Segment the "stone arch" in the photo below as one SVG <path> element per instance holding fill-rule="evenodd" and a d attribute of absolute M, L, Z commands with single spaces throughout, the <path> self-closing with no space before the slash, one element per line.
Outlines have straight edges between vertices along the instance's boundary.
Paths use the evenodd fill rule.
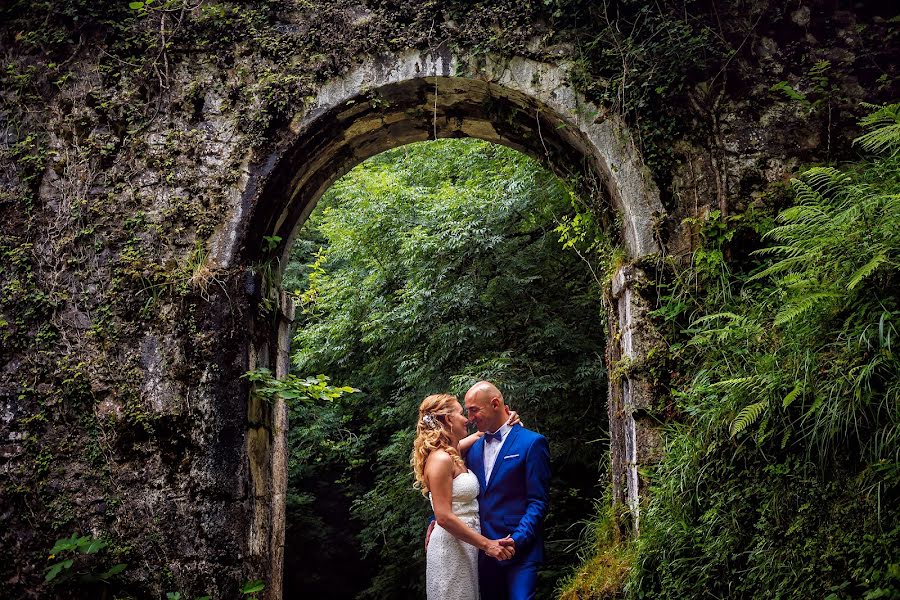
<path fill-rule="evenodd" d="M 656 187 L 627 128 L 617 116 L 583 99 L 568 82 L 569 65 L 544 63 L 524 58 L 457 54 L 444 48 L 426 51 L 412 50 L 365 59 L 343 76 L 323 84 L 303 112 L 295 116 L 275 150 L 256 166 L 245 168 L 242 193 L 233 196 L 227 226 L 212 240 L 212 258 L 222 268 L 248 266 L 264 260 L 286 259 L 297 231 L 331 183 L 362 161 L 388 149 L 423 140 L 452 137 L 475 137 L 514 148 L 538 159 L 558 174 L 582 173 L 593 176 L 610 208 L 609 226 L 619 237 L 631 262 L 661 252 L 655 226 L 665 215 Z M 269 598 L 280 598 L 284 536 L 284 496 L 287 484 L 286 405 L 277 402 L 272 406 L 250 399 L 247 450 L 252 501 L 248 549 L 257 564 L 268 565 Z M 648 414 L 654 395 L 648 382 L 630 374 L 609 381 L 609 408 L 614 496 L 636 512 L 641 483 L 637 476 L 638 447 L 654 447 L 655 431 Z M 640 363 L 655 336 L 642 319 L 649 307 L 633 289 L 646 278 L 640 270 L 627 266 L 619 269 L 608 292 L 608 366 L 623 360 Z M 289 346 L 293 307 L 284 294 L 268 298 L 280 318 L 251 316 L 248 367 L 267 366 L 282 377 L 289 369 Z M 260 297 L 273 292 L 258 280 L 247 285 L 249 295 Z M 275 248 L 267 248 L 266 236 L 281 239 Z"/>
<path fill-rule="evenodd" d="M 570 173 L 582 166 L 595 170 L 621 220 L 620 232 L 629 257 L 635 259 L 660 251 L 653 224 L 665 214 L 657 190 L 626 127 L 619 117 L 587 101 L 566 82 L 571 67 L 566 63 L 555 65 L 518 57 L 508 59 L 489 55 L 459 55 L 444 48 L 433 51 L 408 50 L 402 53 L 365 59 L 348 73 L 321 86 L 306 110 L 292 120 L 287 138 L 250 176 L 243 201 L 233 207 L 228 234 L 218 238 L 215 251 L 220 266 L 230 266 L 236 260 L 252 260 L 264 235 L 281 235 L 283 248 L 330 184 L 358 163 L 385 150 L 413 142 L 446 137 L 475 137 L 511 147 L 537 158 L 559 173 Z"/>

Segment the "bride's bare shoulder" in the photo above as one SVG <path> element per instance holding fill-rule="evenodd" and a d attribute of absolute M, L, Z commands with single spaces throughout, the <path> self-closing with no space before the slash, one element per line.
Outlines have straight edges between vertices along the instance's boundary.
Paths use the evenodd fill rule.
<path fill-rule="evenodd" d="M 435 467 L 442 467 L 445 465 L 452 465 L 452 459 L 449 453 L 442 449 L 438 449 L 430 453 L 426 459 L 425 465 L 426 469 L 431 465 Z"/>
<path fill-rule="evenodd" d="M 451 457 L 445 450 L 437 450 L 429 454 L 426 459 L 424 467 L 424 475 L 429 489 L 433 489 L 437 482 L 446 479 L 452 479 L 454 465 Z"/>

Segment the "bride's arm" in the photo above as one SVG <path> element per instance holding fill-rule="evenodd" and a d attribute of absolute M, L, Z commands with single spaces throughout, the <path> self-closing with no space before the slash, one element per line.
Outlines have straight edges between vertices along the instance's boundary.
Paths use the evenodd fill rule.
<path fill-rule="evenodd" d="M 510 558 L 515 551 L 508 547 L 500 545 L 498 541 L 488 539 L 468 526 L 453 513 L 452 506 L 453 461 L 449 454 L 439 450 L 430 454 L 426 460 L 425 471 L 426 482 L 431 493 L 432 503 L 437 524 L 456 538 L 484 551 L 489 556 L 504 560 Z"/>
<path fill-rule="evenodd" d="M 464 459 L 468 451 L 484 434 L 483 432 L 476 432 L 460 440 L 458 444 L 458 451 Z M 507 423 L 511 425 L 521 424 L 521 419 L 516 411 L 511 411 L 507 408 L 509 416 Z"/>
<path fill-rule="evenodd" d="M 458 452 L 464 459 L 468 451 L 484 434 L 483 432 L 476 432 L 462 439 L 458 443 Z"/>

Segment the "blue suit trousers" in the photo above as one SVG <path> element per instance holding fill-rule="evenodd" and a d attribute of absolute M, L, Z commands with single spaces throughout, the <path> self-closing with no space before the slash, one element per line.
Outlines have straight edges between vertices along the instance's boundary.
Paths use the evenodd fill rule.
<path fill-rule="evenodd" d="M 538 562 L 514 562 L 508 565 L 505 561 L 501 562 L 480 553 L 479 558 L 479 581 L 480 593 L 482 600 L 534 600 L 539 564 Z"/>

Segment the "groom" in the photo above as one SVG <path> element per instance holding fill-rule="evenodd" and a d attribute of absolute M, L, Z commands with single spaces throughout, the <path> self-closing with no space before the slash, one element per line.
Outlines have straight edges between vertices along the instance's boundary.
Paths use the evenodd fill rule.
<path fill-rule="evenodd" d="M 542 522 L 547 511 L 550 475 L 548 442 L 544 437 L 519 425 L 511 427 L 506 423 L 508 416 L 501 391 L 490 382 L 482 381 L 470 388 L 464 398 L 469 421 L 486 434 L 467 453 L 466 462 L 478 478 L 481 490 L 478 499 L 482 534 L 489 539 L 511 538 L 504 543 L 514 547 L 515 553 L 511 560 L 499 561 L 479 553 L 479 581 L 482 598 L 486 600 L 521 600 L 534 599 L 538 568 L 543 559 Z"/>

